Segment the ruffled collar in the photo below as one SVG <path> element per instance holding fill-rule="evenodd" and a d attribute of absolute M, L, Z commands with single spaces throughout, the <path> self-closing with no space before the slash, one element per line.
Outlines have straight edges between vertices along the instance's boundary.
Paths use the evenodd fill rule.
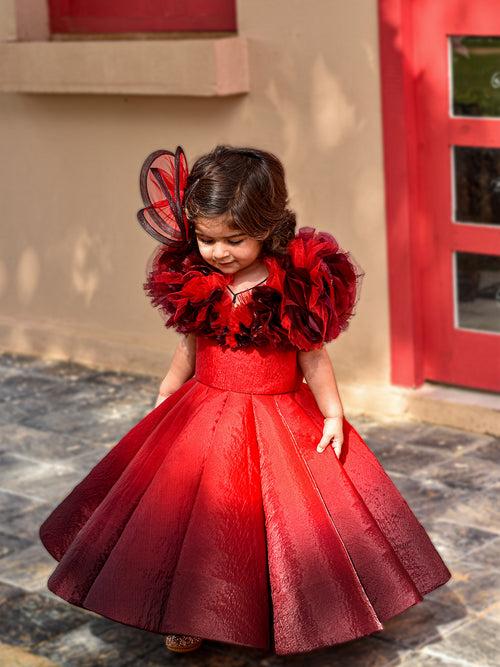
<path fill-rule="evenodd" d="M 233 296 L 228 288 L 234 281 L 234 274 L 226 274 L 206 263 L 197 250 L 184 257 L 177 257 L 163 246 L 156 253 L 148 274 L 144 287 L 153 304 L 159 308 L 166 325 L 180 332 L 214 337 L 221 345 L 236 348 L 267 345 L 282 347 L 294 346 L 303 350 L 319 348 L 325 342 L 334 338 L 346 327 L 356 301 L 363 272 L 348 253 L 341 250 L 333 235 L 303 226 L 289 243 L 286 254 L 282 256 L 262 255 L 268 274 L 266 281 L 242 293 L 233 305 Z"/>

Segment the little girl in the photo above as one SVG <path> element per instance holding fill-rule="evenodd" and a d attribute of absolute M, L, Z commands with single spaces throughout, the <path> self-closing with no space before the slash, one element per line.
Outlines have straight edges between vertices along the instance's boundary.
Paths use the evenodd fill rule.
<path fill-rule="evenodd" d="M 263 150 L 219 146 L 196 161 L 189 173 L 183 149 L 154 151 L 144 162 L 139 183 L 145 206 L 137 215 L 143 228 L 161 243 L 149 261 L 144 288 L 166 323 L 182 335 L 160 388 L 156 406 L 125 435 L 51 513 L 40 527 L 40 539 L 58 563 L 47 584 L 50 591 L 68 602 L 124 624 L 165 635 L 165 645 L 172 651 L 193 651 L 205 639 L 271 650 L 280 655 L 306 652 L 365 636 L 383 629 L 383 622 L 422 600 L 424 595 L 446 582 L 452 576 L 419 521 L 358 432 L 345 417 L 326 344 L 346 329 L 358 300 L 364 272 L 331 234 L 307 226 L 296 230 L 295 214 L 289 209 L 283 166 L 277 157 Z"/>

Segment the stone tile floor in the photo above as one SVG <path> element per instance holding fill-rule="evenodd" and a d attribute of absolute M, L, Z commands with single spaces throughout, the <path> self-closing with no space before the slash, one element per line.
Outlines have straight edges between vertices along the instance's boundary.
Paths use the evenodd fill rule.
<path fill-rule="evenodd" d="M 99 666 L 219 665 L 234 667 L 260 665 L 268 667 L 286 664 L 316 667 L 445 666 L 461 667 L 500 666 L 500 441 L 492 437 L 418 422 L 379 422 L 363 417 L 349 416 L 421 520 L 454 575 L 450 582 L 427 596 L 424 601 L 386 623 L 383 631 L 349 643 L 303 655 L 279 657 L 267 652 L 206 641 L 201 649 L 191 654 L 172 654 L 163 647 L 161 636 L 116 623 L 62 601 L 46 589 L 46 581 L 56 564 L 38 540 L 38 527 L 54 507 L 126 432 L 153 407 L 158 381 L 148 377 L 97 371 L 79 365 L 4 354 L 0 359 L 0 667 Z"/>

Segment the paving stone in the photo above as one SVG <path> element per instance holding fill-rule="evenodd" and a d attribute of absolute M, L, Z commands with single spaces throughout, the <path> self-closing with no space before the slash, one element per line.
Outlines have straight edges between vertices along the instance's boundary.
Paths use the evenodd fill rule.
<path fill-rule="evenodd" d="M 92 416 L 97 417 L 100 412 L 118 412 L 122 418 L 127 419 L 127 412 L 132 412 L 134 418 L 139 415 L 135 421 L 141 416 L 141 412 L 145 414 L 153 408 L 157 390 L 158 381 L 150 379 L 146 381 L 144 376 L 122 376 L 110 373 L 107 378 L 102 378 L 94 371 L 81 378 L 76 374 L 49 374 L 38 370 L 25 377 L 21 374 L 17 377 L 10 374 L 5 384 L 5 395 L 9 400 L 0 401 L 0 423 L 5 424 L 16 423 L 35 427 L 43 431 L 58 430 L 53 424 L 61 424 L 62 418 L 67 411 L 72 416 L 75 410 L 82 412 L 87 423 Z M 85 416 L 85 410 L 96 411 Z M 68 429 L 63 427 L 62 432 L 69 433 Z"/>
<path fill-rule="evenodd" d="M 258 664 L 263 667 L 272 667 L 284 665 L 292 665 L 298 667 L 376 667 L 395 665 L 399 665 L 401 661 L 409 652 L 408 648 L 377 639 L 378 632 L 372 635 L 324 649 L 320 649 L 306 654 L 291 656 L 271 656 L 262 660 Z"/>
<path fill-rule="evenodd" d="M 462 489 L 457 489 L 449 486 L 430 477 L 417 478 L 399 473 L 392 472 L 390 476 L 392 480 L 418 517 L 423 516 L 429 518 L 442 513 L 443 507 L 453 505 L 462 497 L 467 497 L 467 491 Z"/>
<path fill-rule="evenodd" d="M 428 466 L 425 469 L 416 471 L 414 476 L 418 478 L 430 477 L 451 487 L 469 491 L 476 491 L 483 490 L 500 482 L 500 466 L 492 462 L 475 457 L 473 453 L 460 455 L 447 460 L 445 465 L 439 463 Z"/>
<path fill-rule="evenodd" d="M 494 569 L 497 568 L 500 562 L 500 537 L 498 537 L 494 540 L 489 542 L 485 545 L 468 553 L 463 560 L 468 563 L 476 567 L 481 567 L 486 569 L 490 568 Z"/>
<path fill-rule="evenodd" d="M 18 595 L 21 595 L 25 593 L 25 591 L 17 586 L 5 583 L 0 581 L 0 608 L 4 603 L 5 601 Z"/>
<path fill-rule="evenodd" d="M 453 577 L 446 585 L 429 594 L 430 598 L 444 604 L 468 610 L 469 614 L 484 615 L 494 610 L 500 602 L 500 572 L 497 567 L 493 568 L 485 568 L 463 561 L 447 562 Z"/>
<path fill-rule="evenodd" d="M 349 422 L 358 432 L 363 438 L 370 437 L 368 434 L 381 424 L 372 417 L 361 413 L 350 413 L 347 417 Z"/>
<path fill-rule="evenodd" d="M 393 421 L 391 422 L 377 422 L 372 426 L 368 425 L 364 430 L 364 437 L 369 447 L 376 453 L 385 449 L 390 449 L 394 446 L 404 444 L 409 442 L 410 438 L 419 436 L 428 431 L 428 425 L 422 422 L 408 421 Z"/>
<path fill-rule="evenodd" d="M 47 367 L 54 363 L 36 356 L 19 353 L 14 354 L 9 352 L 5 352 L 0 355 L 0 374 L 4 369 L 9 370 L 15 370 L 25 372 L 34 372 L 38 369 L 46 368 Z M 84 371 L 85 367 L 81 366 L 79 367 Z"/>
<path fill-rule="evenodd" d="M 10 646 L 1 642 L 0 643 L 0 664 L 4 667 L 59 667 L 59 665 L 48 659 L 35 655 L 29 651 L 16 646 Z"/>
<path fill-rule="evenodd" d="M 87 474 L 105 456 L 117 443 L 116 442 L 112 442 L 100 446 L 99 449 L 91 449 L 87 452 L 69 459 L 66 459 L 66 463 L 74 469 L 79 471 L 81 477 Z"/>
<path fill-rule="evenodd" d="M 110 387 L 114 392 L 115 398 L 111 400 L 127 400 L 145 405 L 147 408 L 152 409 L 157 396 L 160 382 L 158 379 L 146 378 L 139 376 L 135 377 L 119 376 L 113 377 L 111 373 L 107 378 L 103 378 L 99 375 L 88 379 L 84 384 L 88 390 L 92 390 L 95 394 L 104 396 L 104 391 L 110 392 Z"/>
<path fill-rule="evenodd" d="M 0 376 L 4 370 L 9 371 L 15 370 L 19 373 L 33 375 L 43 377 L 52 377 L 64 380 L 69 384 L 76 382 L 83 382 L 88 379 L 94 379 L 98 374 L 107 371 L 83 365 L 77 362 L 66 360 L 46 359 L 39 357 L 24 355 L 16 355 L 5 353 L 0 356 Z"/>
<path fill-rule="evenodd" d="M 410 654 L 400 663 L 400 667 L 475 667 L 476 663 L 467 662 L 461 659 L 457 660 L 444 656 L 439 656 L 429 655 L 428 653 L 424 654 L 418 650 Z"/>
<path fill-rule="evenodd" d="M 28 540 L 20 538 L 17 536 L 0 531 L 0 561 L 3 559 L 12 554 L 17 553 L 30 546 L 31 542 Z M 0 572 L 1 574 L 2 562 L 0 562 Z"/>
<path fill-rule="evenodd" d="M 0 401 L 7 403 L 16 399 L 24 399 L 30 397 L 44 397 L 52 391 L 56 394 L 58 389 L 62 394 L 65 390 L 65 383 L 62 379 L 39 376 L 32 374 L 11 374 L 10 377 L 2 378 L 0 385 Z"/>
<path fill-rule="evenodd" d="M 439 518 L 430 520 L 421 520 L 424 526 L 441 556 L 446 561 L 451 561 L 465 556 L 470 552 L 497 539 L 497 534 L 483 529 L 447 521 Z"/>
<path fill-rule="evenodd" d="M 42 374 L 49 374 L 64 379 L 69 382 L 76 381 L 82 382 L 94 377 L 99 372 L 104 372 L 92 367 L 73 361 L 67 360 L 40 359 L 35 372 Z"/>
<path fill-rule="evenodd" d="M 90 439 L 79 437 L 75 438 L 67 434 L 50 431 L 44 431 L 27 426 L 9 424 L 0 426 L 0 449 L 8 452 L 43 461 L 61 461 L 86 453 L 90 450 L 99 450 L 103 447 L 101 443 L 97 443 Z"/>
<path fill-rule="evenodd" d="M 483 617 L 496 622 L 500 624 L 500 601 L 498 601 L 490 605 L 484 612 L 479 615 Z"/>
<path fill-rule="evenodd" d="M 9 517 L 0 516 L 0 531 L 26 539 L 34 543 L 38 541 L 38 532 L 41 524 L 53 509 L 53 503 L 38 502 L 33 504 L 32 509 Z"/>
<path fill-rule="evenodd" d="M 95 370 L 93 374 L 91 374 L 86 378 L 90 381 L 100 384 L 125 385 L 125 384 L 130 385 L 157 386 L 157 380 L 148 375 L 139 373 L 131 373 L 109 370 Z"/>
<path fill-rule="evenodd" d="M 422 654 L 434 657 L 464 662 L 483 667 L 498 667 L 500 652 L 500 624 L 488 619 L 479 618 L 464 626 L 459 627 L 444 638 L 439 644 L 428 646 L 424 649 Z"/>
<path fill-rule="evenodd" d="M 412 649 L 424 646 L 432 642 L 440 641 L 442 636 L 469 619 L 469 615 L 464 607 L 453 606 L 444 604 L 425 598 L 422 602 L 415 605 L 404 612 L 384 623 L 384 630 L 376 633 L 377 638 L 386 641 L 394 642 Z"/>
<path fill-rule="evenodd" d="M 3 367 L 0 362 L 0 381 L 2 382 L 8 378 L 15 377 L 19 377 L 20 373 L 20 371 L 16 369 Z"/>
<path fill-rule="evenodd" d="M 474 450 L 474 455 L 475 457 L 483 459 L 487 461 L 491 461 L 497 464 L 500 464 L 500 438 L 492 438 L 490 441 L 482 445 Z"/>
<path fill-rule="evenodd" d="M 89 440 L 93 440 L 97 443 L 103 443 L 118 440 L 151 410 L 151 406 L 132 401 L 122 400 L 92 408 L 84 409 L 80 406 L 76 405 L 60 410 L 50 410 L 21 419 L 21 424 L 42 430 L 51 431 L 77 437 L 82 436 Z"/>
<path fill-rule="evenodd" d="M 457 581 L 456 585 L 451 585 L 451 592 L 459 595 L 468 608 L 480 614 L 487 614 L 497 612 L 500 601 L 500 572 L 498 568 L 492 569 L 485 569 L 479 568 L 476 570 L 472 568 L 468 569 L 465 563 L 464 572 L 466 575 L 463 580 Z"/>
<path fill-rule="evenodd" d="M 140 667 L 156 667 L 168 665 L 181 665 L 184 667 L 248 667 L 267 664 L 253 656 L 252 649 L 244 649 L 249 652 L 247 656 L 243 655 L 233 655 L 228 645 L 224 645 L 224 648 L 219 649 L 216 643 L 206 641 L 200 648 L 193 652 L 184 654 L 171 652 L 162 645 L 141 657 L 140 663 L 134 662 L 128 664 Z M 301 664 L 290 662 L 286 664 Z"/>
<path fill-rule="evenodd" d="M 108 643 L 115 643 L 126 649 L 143 652 L 151 651 L 156 648 L 158 644 L 163 645 L 163 636 L 158 633 L 154 633 L 127 625 L 101 616 L 93 613 L 94 618 L 89 622 L 89 626 L 93 634 Z"/>
<path fill-rule="evenodd" d="M 451 454 L 447 452 L 435 449 L 428 449 L 423 451 L 421 447 L 416 446 L 405 443 L 398 443 L 374 452 L 382 465 L 389 473 L 396 472 L 414 476 L 418 472 L 427 469 L 433 465 L 445 467 L 444 462 L 451 458 Z"/>
<path fill-rule="evenodd" d="M 458 454 L 470 451 L 475 451 L 477 447 L 493 440 L 492 436 L 475 433 L 467 433 L 460 429 L 432 424 L 424 424 L 422 429 L 408 438 L 407 442 L 425 449 L 439 449 L 451 454 Z"/>
<path fill-rule="evenodd" d="M 7 644 L 33 649 L 33 645 L 69 631 L 88 621 L 88 616 L 75 606 L 64 602 L 58 602 L 37 593 L 24 593 L 21 595 L 13 597 L 4 602 L 0 608 L 0 640 Z"/>
<path fill-rule="evenodd" d="M 41 588 L 46 586 L 46 581 L 58 563 L 50 556 L 41 543 L 33 544 L 22 550 L 0 560 L 0 579 L 1 581 L 10 583 L 32 592 L 37 591 Z"/>
<path fill-rule="evenodd" d="M 48 406 L 58 410 L 76 405 L 84 409 L 88 409 L 103 406 L 124 399 L 128 398 L 126 389 L 127 385 L 120 384 L 98 383 L 88 379 L 84 381 L 80 381 L 69 384 L 65 381 L 59 379 L 56 386 L 46 392 L 45 396 Z M 147 397 L 151 400 L 153 394 L 150 392 Z M 132 387 L 128 391 L 133 392 Z"/>
<path fill-rule="evenodd" d="M 442 519 L 477 527 L 500 534 L 500 486 L 495 486 L 479 491 L 475 491 L 464 496 L 457 500 L 455 504 L 443 507 L 441 515 Z"/>
<path fill-rule="evenodd" d="M 60 633 L 52 638 L 38 643 L 31 649 L 38 654 L 49 658 L 62 667 L 83 667 L 106 666 L 121 667 L 128 665 L 142 666 L 142 655 L 151 649 L 151 638 L 143 635 L 139 630 L 128 628 L 120 632 L 115 629 L 111 639 L 95 632 L 92 620 L 75 628 L 68 632 Z M 159 634 L 157 642 L 162 639 Z"/>
<path fill-rule="evenodd" d="M 58 602 L 61 602 L 62 598 L 51 591 L 47 588 L 47 583 L 45 582 L 42 587 L 35 591 L 33 591 L 37 593 L 47 597 Z M 54 568 L 57 564 L 54 560 Z"/>
<path fill-rule="evenodd" d="M 7 524 L 15 518 L 29 513 L 36 510 L 43 502 L 23 494 L 20 494 L 0 489 L 0 523 Z"/>
<path fill-rule="evenodd" d="M 34 416 L 46 413 L 48 407 L 46 398 L 34 397 L 18 399 L 7 402 L 0 402 L 0 424 L 23 424 L 23 422 L 34 418 Z"/>
<path fill-rule="evenodd" d="M 63 498 L 81 479 L 79 472 L 64 464 L 53 462 L 49 463 L 26 458 L 18 455 L 4 452 L 0 456 L 0 487 L 4 490 L 16 492 L 28 491 L 32 497 L 52 503 Z"/>

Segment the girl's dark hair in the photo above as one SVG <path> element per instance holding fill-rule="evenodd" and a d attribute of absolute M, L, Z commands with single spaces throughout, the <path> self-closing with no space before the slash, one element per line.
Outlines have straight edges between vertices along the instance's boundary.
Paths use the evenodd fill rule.
<path fill-rule="evenodd" d="M 268 254 L 283 254 L 289 241 L 295 236 L 296 214 L 287 207 L 288 199 L 284 168 L 280 160 L 272 153 L 257 149 L 224 145 L 217 145 L 212 151 L 198 158 L 192 166 L 188 177 L 184 199 L 184 205 L 188 219 L 192 221 L 198 216 L 209 218 L 229 213 L 228 225 L 232 228 L 240 230 L 252 237 L 263 242 L 262 251 Z"/>

